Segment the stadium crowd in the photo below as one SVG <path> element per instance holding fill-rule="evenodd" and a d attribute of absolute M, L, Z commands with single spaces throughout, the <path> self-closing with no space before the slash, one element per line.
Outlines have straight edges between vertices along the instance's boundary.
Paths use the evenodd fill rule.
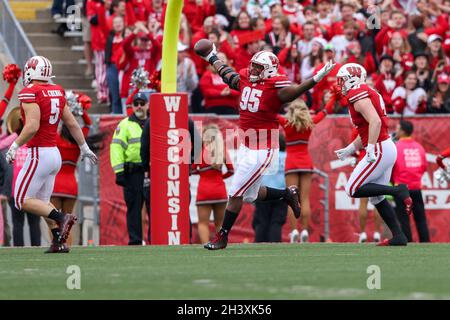
<path fill-rule="evenodd" d="M 405 115 L 424 113 L 450 113 L 450 107 L 450 15 L 450 1 L 446 0 L 360 0 L 185 0 L 181 20 L 178 50 L 178 90 L 190 93 L 190 112 L 211 112 L 221 114 L 237 114 L 238 94 L 227 87 L 207 63 L 193 53 L 193 46 L 199 39 L 207 38 L 213 41 L 221 54 L 236 70 L 247 67 L 252 55 L 262 49 L 273 51 L 279 58 L 281 66 L 280 72 L 285 73 L 291 81 L 298 82 L 310 77 L 330 59 L 336 60 L 338 65 L 325 82 L 303 97 L 309 108 L 316 111 L 322 108 L 324 99 L 334 83 L 334 76 L 341 64 L 355 62 L 364 66 L 368 73 L 368 82 L 380 92 L 385 102 L 387 112 Z M 85 22 L 84 27 L 85 53 L 88 64 L 88 74 L 95 69 L 98 102 L 109 102 L 113 113 L 124 113 L 126 100 L 132 90 L 130 80 L 134 69 L 141 66 L 151 75 L 161 68 L 162 39 L 166 4 L 164 0 L 84 0 Z M 345 113 L 345 106 L 334 111 Z"/>

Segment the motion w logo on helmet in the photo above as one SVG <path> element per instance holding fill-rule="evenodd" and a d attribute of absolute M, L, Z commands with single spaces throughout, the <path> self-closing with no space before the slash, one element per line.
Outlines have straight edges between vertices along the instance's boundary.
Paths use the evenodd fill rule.
<path fill-rule="evenodd" d="M 355 76 L 359 78 L 361 77 L 361 72 L 362 74 L 361 68 L 356 67 L 354 66 L 350 66 L 352 67 L 348 67 L 347 70 L 352 77 L 356 77 Z"/>
<path fill-rule="evenodd" d="M 27 69 L 31 69 L 31 68 L 35 70 L 36 70 L 36 68 L 39 62 L 37 59 L 30 59 L 27 64 Z"/>

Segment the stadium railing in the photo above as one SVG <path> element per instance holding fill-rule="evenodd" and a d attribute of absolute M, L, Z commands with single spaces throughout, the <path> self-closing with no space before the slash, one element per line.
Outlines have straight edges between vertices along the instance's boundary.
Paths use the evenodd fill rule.
<path fill-rule="evenodd" d="M 19 22 L 16 18 L 7 0 L 0 0 L 0 36 L 7 49 L 9 54 L 17 64 L 22 65 L 31 57 L 36 55 L 36 51 L 29 40 Z"/>

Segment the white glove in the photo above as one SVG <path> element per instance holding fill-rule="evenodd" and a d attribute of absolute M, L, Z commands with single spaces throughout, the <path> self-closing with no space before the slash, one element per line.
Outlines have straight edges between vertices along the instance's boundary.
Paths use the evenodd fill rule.
<path fill-rule="evenodd" d="M 443 184 L 446 181 L 450 182 L 450 172 L 448 172 L 444 170 L 441 168 L 439 168 L 435 173 L 434 171 L 434 175 L 436 179 L 439 183 L 439 184 Z"/>
<path fill-rule="evenodd" d="M 317 74 L 313 76 L 313 80 L 317 83 L 321 81 L 334 67 L 337 64 L 332 61 L 334 60 L 329 60 L 317 73 Z"/>
<path fill-rule="evenodd" d="M 341 160 L 343 160 L 352 155 L 355 153 L 356 149 L 353 143 L 351 143 L 351 144 L 344 148 L 343 149 L 335 150 L 336 156 Z"/>
<path fill-rule="evenodd" d="M 366 148 L 366 160 L 369 162 L 374 162 L 376 161 L 375 150 L 375 145 L 371 144 L 368 144 Z"/>
<path fill-rule="evenodd" d="M 13 163 L 13 162 L 15 159 L 16 152 L 19 147 L 16 142 L 13 142 L 13 143 L 8 150 L 6 154 L 6 161 L 9 163 Z"/>
<path fill-rule="evenodd" d="M 84 158 L 88 158 L 93 164 L 96 164 L 98 160 L 97 156 L 94 153 L 85 142 L 84 144 L 80 146 L 81 158 L 82 162 L 84 159 Z"/>
<path fill-rule="evenodd" d="M 210 58 L 216 55 L 217 55 L 217 50 L 215 45 L 213 42 L 212 49 L 209 54 L 205 57 L 201 57 L 209 63 Z"/>

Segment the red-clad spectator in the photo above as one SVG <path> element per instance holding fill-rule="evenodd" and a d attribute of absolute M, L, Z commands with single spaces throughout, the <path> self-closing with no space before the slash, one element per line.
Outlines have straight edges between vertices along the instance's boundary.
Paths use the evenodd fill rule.
<path fill-rule="evenodd" d="M 226 114 L 238 114 L 239 97 L 240 95 L 239 91 L 231 90 L 223 81 L 216 71 L 212 66 L 209 66 L 201 77 L 199 85 L 204 98 L 204 106 L 207 113 Z M 228 59 L 224 53 L 219 52 L 218 57 L 220 60 L 228 64 Z"/>
<path fill-rule="evenodd" d="M 342 62 L 345 57 L 346 50 L 351 42 L 356 40 L 356 25 L 354 21 L 347 21 L 343 27 L 344 33 L 333 36 L 331 43 L 334 48 L 336 56 L 336 61 Z"/>
<path fill-rule="evenodd" d="M 427 98 L 425 90 L 417 86 L 417 77 L 414 71 L 408 71 L 405 75 L 404 85 L 396 88 L 393 93 L 392 98 L 393 107 L 396 114 L 400 114 L 404 116 L 408 116 L 426 112 L 426 102 Z"/>
<path fill-rule="evenodd" d="M 393 56 L 383 55 L 380 59 L 379 73 L 373 73 L 372 76 L 375 88 L 381 95 L 385 104 L 385 108 L 388 113 L 393 113 L 392 95 L 396 87 L 402 84 L 402 79 L 400 75 L 395 75 L 394 66 L 394 61 L 392 57 Z"/>
<path fill-rule="evenodd" d="M 320 108 L 324 97 L 327 91 L 331 91 L 336 92 L 333 87 L 337 84 L 336 76 L 338 71 L 343 64 L 336 62 L 335 67 L 326 75 L 324 79 L 317 84 L 312 92 L 313 103 L 312 104 L 311 109 L 318 111 Z M 322 64 L 317 65 L 313 73 L 316 74 L 327 62 L 331 60 L 335 61 L 335 54 L 333 46 L 330 44 L 326 44 L 324 50 L 324 60 Z M 348 103 L 343 97 L 339 96 L 335 99 L 343 105 Z M 301 80 L 304 81 L 304 79 Z"/>
<path fill-rule="evenodd" d="M 405 39 L 409 33 L 405 27 L 406 21 L 404 14 L 399 11 L 391 11 L 390 18 L 387 25 L 382 27 L 375 37 L 375 41 L 376 49 L 378 55 L 382 55 L 383 51 L 385 51 L 385 47 L 387 47 L 389 40 L 392 36 L 393 32 L 400 32 Z"/>
<path fill-rule="evenodd" d="M 264 31 L 264 33 L 270 32 L 270 30 L 267 30 L 266 27 L 265 20 L 261 17 L 260 16 L 251 19 L 251 29 L 255 31 Z M 271 29 L 271 26 L 270 27 Z"/>
<path fill-rule="evenodd" d="M 97 2 L 93 0 L 87 0 L 87 16 L 91 26 L 91 45 L 95 60 L 95 74 L 97 89 L 97 96 L 99 103 L 106 103 L 108 100 L 108 88 L 106 78 L 105 51 L 106 38 L 109 31 L 106 26 L 106 23 L 100 24 L 100 20 L 106 19 L 105 5 L 101 2 Z"/>
<path fill-rule="evenodd" d="M 387 46 L 385 54 L 391 55 L 395 59 L 395 64 L 394 68 L 398 70 L 401 68 L 404 73 L 412 69 L 414 63 L 414 59 L 409 44 L 400 32 L 393 32 L 392 36 L 389 40 L 388 46 Z"/>
<path fill-rule="evenodd" d="M 129 20 L 127 14 L 126 5 L 126 1 L 124 0 L 118 0 L 120 1 L 116 1 L 111 4 L 111 9 L 112 13 L 106 18 L 106 22 L 109 30 L 113 30 L 113 21 L 115 17 L 119 16 L 123 18 L 124 20 L 125 26 L 128 26 L 133 25 Z M 107 10 L 107 14 L 108 16 L 108 12 Z"/>
<path fill-rule="evenodd" d="M 219 30 L 214 28 L 208 33 L 207 38 L 214 43 L 218 52 L 223 52 L 227 58 L 227 62 L 228 61 L 232 64 L 234 63 L 235 59 L 236 58 L 235 53 L 229 42 L 225 39 L 221 38 L 221 35 Z"/>
<path fill-rule="evenodd" d="M 318 21 L 321 25 L 330 26 L 331 26 L 332 23 L 331 18 L 331 6 L 330 2 L 327 0 L 322 0 L 317 2 L 317 12 L 318 10 L 317 17 Z"/>
<path fill-rule="evenodd" d="M 213 28 L 217 28 L 218 27 L 213 17 L 208 17 L 204 20 L 203 25 L 203 29 L 199 30 L 193 35 L 191 44 L 191 48 L 195 47 L 194 46 L 199 40 L 208 38 L 208 34 L 212 31 Z M 203 73 L 209 64 L 203 59 L 197 55 L 192 50 L 191 53 L 192 60 L 193 60 L 196 66 L 197 72 L 199 75 Z"/>
<path fill-rule="evenodd" d="M 265 27 L 266 33 L 269 33 L 272 29 L 272 22 L 274 18 L 279 17 L 284 15 L 282 7 L 280 3 L 276 2 L 274 2 L 270 7 L 270 17 L 266 19 L 265 20 L 263 16 L 258 16 L 252 19 L 256 19 L 258 17 L 264 20 L 265 22 Z M 297 30 L 297 25 L 291 22 L 291 28 Z"/>
<path fill-rule="evenodd" d="M 285 0 L 282 9 L 282 14 L 288 18 L 290 23 L 291 24 L 295 24 L 296 26 L 299 20 L 300 16 L 300 15 L 303 9 L 302 5 L 297 2 L 299 1 L 293 0 Z M 272 18 L 273 20 L 273 15 Z"/>
<path fill-rule="evenodd" d="M 149 19 L 151 18 L 155 19 L 161 23 L 162 25 L 163 19 L 164 8 L 164 4 L 163 0 L 152 0 L 151 3 L 149 15 Z"/>
<path fill-rule="evenodd" d="M 273 19 L 272 26 L 272 31 L 267 34 L 265 38 L 265 42 L 272 48 L 274 54 L 278 55 L 279 52 L 286 47 L 290 47 L 294 40 L 294 35 L 290 30 L 290 26 L 289 19 L 285 16 L 280 16 Z"/>
<path fill-rule="evenodd" d="M 216 9 L 214 0 L 185 0 L 184 2 L 183 11 L 190 25 L 192 30 L 194 33 L 200 30 L 202 27 L 203 22 L 206 17 L 215 15 Z"/>
<path fill-rule="evenodd" d="M 439 67 L 441 68 L 445 67 L 449 65 L 449 58 L 445 56 L 445 55 L 442 48 L 442 37 L 436 34 L 431 34 L 428 38 L 427 42 L 429 51 L 429 61 L 430 69 L 436 69 L 438 66 L 443 64 L 443 67 Z"/>
<path fill-rule="evenodd" d="M 428 35 L 436 34 L 442 37 L 445 37 L 447 32 L 448 32 L 449 26 L 449 20 L 448 22 L 449 16 L 446 14 L 442 14 L 438 16 L 437 15 L 436 19 L 431 25 L 424 29 L 424 32 Z"/>
<path fill-rule="evenodd" d="M 290 81 L 296 83 L 301 83 L 301 74 L 300 69 L 301 61 L 299 52 L 298 52 L 296 44 L 294 44 L 290 47 L 287 47 L 281 50 L 278 56 L 280 64 L 284 69 L 287 76 Z"/>
<path fill-rule="evenodd" d="M 106 72 L 107 81 L 110 94 L 112 114 L 123 114 L 123 109 L 120 97 L 119 70 L 120 66 L 125 58 L 125 56 L 122 43 L 124 39 L 124 19 L 120 16 L 116 16 L 113 21 L 113 30 L 109 33 L 106 44 L 105 56 Z"/>
<path fill-rule="evenodd" d="M 249 14 L 245 11 L 240 11 L 236 17 L 232 30 L 230 34 L 232 37 L 234 46 L 237 47 L 241 46 L 243 45 L 239 43 L 239 36 L 248 32 L 252 30 L 251 27 L 251 18 Z"/>
<path fill-rule="evenodd" d="M 240 71 L 240 70 L 248 67 L 251 59 L 255 53 L 256 53 L 261 50 L 261 46 L 259 40 L 248 43 L 243 46 L 245 47 L 239 47 L 235 52 L 235 56 L 240 58 L 235 60 L 234 67 L 236 71 Z"/>
<path fill-rule="evenodd" d="M 307 23 L 303 24 L 302 31 L 302 38 L 298 41 L 297 46 L 297 48 L 302 58 L 310 54 L 312 47 L 312 41 L 314 37 L 315 32 L 314 23 L 310 22 L 305 22 Z"/>
<path fill-rule="evenodd" d="M 137 22 L 147 23 L 148 19 L 151 9 L 151 5 L 150 0 L 128 0 L 126 4 L 126 11 L 128 19 L 127 23 L 129 24 L 127 25 L 133 25 Z"/>
<path fill-rule="evenodd" d="M 348 22 L 352 22 L 357 23 L 359 31 L 360 30 L 365 30 L 365 25 L 363 21 L 357 20 L 354 18 L 355 10 L 355 6 L 350 2 L 343 2 L 340 7 L 341 21 L 334 21 L 331 26 L 331 33 L 330 37 L 332 37 L 336 35 L 339 35 L 344 33 L 344 25 Z"/>
<path fill-rule="evenodd" d="M 357 63 L 361 65 L 365 68 L 368 76 L 377 70 L 376 66 L 375 61 L 372 55 L 368 50 L 363 57 L 360 43 L 357 41 L 353 41 L 349 43 L 346 52 L 346 56 L 342 63 Z"/>
<path fill-rule="evenodd" d="M 128 97 L 131 75 L 136 68 L 143 66 L 149 74 L 153 74 L 161 57 L 161 44 L 150 34 L 143 24 L 137 24 L 134 32 L 124 39 L 123 43 L 123 47 L 126 57 L 127 66 L 124 66 L 124 72 L 121 89 L 121 97 L 124 98 Z M 132 43 L 135 39 L 138 41 L 135 47 Z"/>
<path fill-rule="evenodd" d="M 440 73 L 437 78 L 437 82 L 431 91 L 428 98 L 427 107 L 427 113 L 450 113 L 450 76 L 444 73 Z"/>

